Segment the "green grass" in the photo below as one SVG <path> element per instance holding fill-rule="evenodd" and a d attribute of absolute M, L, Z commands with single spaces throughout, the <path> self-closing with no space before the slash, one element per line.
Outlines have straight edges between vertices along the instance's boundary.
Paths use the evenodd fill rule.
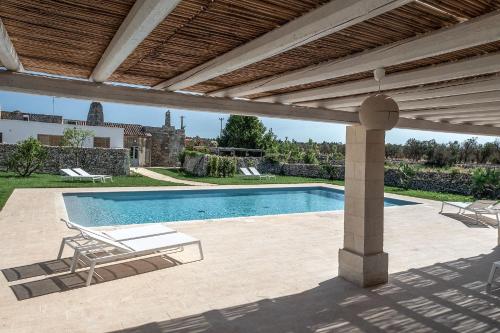
<path fill-rule="evenodd" d="M 472 201 L 475 199 L 471 196 L 467 196 L 458 194 L 435 192 L 409 189 L 407 190 L 400 188 L 395 187 L 385 186 L 384 190 L 386 193 L 390 193 L 418 198 L 425 199 L 440 201 L 459 201 L 464 202 L 468 201 Z"/>
<path fill-rule="evenodd" d="M 155 168 L 149 168 L 149 170 L 182 180 L 187 180 L 220 185 L 234 185 L 279 184 L 288 184 L 311 183 L 326 183 L 338 185 L 343 185 L 343 181 L 321 179 L 317 178 L 300 177 L 276 175 L 276 177 L 271 179 L 264 179 L 245 177 L 242 175 L 236 175 L 233 177 L 224 178 L 208 177 L 199 177 L 188 174 L 181 170 L 177 169 Z"/>
<path fill-rule="evenodd" d="M 14 173 L 6 172 L 0 172 L 0 210 L 5 204 L 14 189 L 19 188 L 80 188 L 85 187 L 89 188 L 108 187 L 124 187 L 147 186 L 160 186 L 181 185 L 168 182 L 160 181 L 135 174 L 128 176 L 113 176 L 113 183 L 108 180 L 104 183 L 98 182 L 94 183 L 87 181 L 77 181 L 63 180 L 59 175 L 41 174 L 33 174 L 29 177 L 17 177 Z"/>
<path fill-rule="evenodd" d="M 182 180 L 188 180 L 208 183 L 222 185 L 239 185 L 270 184 L 287 184 L 310 183 L 325 183 L 343 186 L 345 181 L 339 180 L 330 180 L 314 178 L 286 176 L 277 175 L 275 179 L 263 180 L 253 178 L 249 178 L 239 175 L 228 178 L 202 177 L 193 176 L 179 169 L 151 168 L 149 170 Z M 425 191 L 419 190 L 406 190 L 401 188 L 385 186 L 385 192 L 424 199 L 443 201 L 470 201 L 474 200 L 471 196 L 467 196 L 455 194 Z"/>

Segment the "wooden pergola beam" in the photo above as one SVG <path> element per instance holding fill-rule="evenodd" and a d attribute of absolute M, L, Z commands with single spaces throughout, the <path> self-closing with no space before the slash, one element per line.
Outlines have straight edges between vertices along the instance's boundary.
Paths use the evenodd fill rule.
<path fill-rule="evenodd" d="M 446 107 L 453 106 L 460 106 L 464 105 L 481 103 L 500 102 L 500 91 L 491 91 L 489 92 L 484 92 L 472 94 L 466 94 L 460 95 L 426 99 L 408 101 L 398 102 L 400 110 L 426 108 Z"/>
<path fill-rule="evenodd" d="M 490 13 L 453 26 L 412 38 L 390 44 L 340 59 L 327 62 L 278 75 L 268 77 L 240 85 L 217 91 L 209 95 L 221 97 L 225 96 L 238 97 L 320 81 L 372 70 L 379 67 L 386 67 L 430 57 L 500 40 L 500 9 Z"/>
<path fill-rule="evenodd" d="M 1 19 L 0 20 L 0 65 L 2 65 L 9 70 L 14 71 L 23 71 L 23 67 L 21 62 L 15 49 L 11 41 L 7 32 L 6 28 Z"/>
<path fill-rule="evenodd" d="M 500 128 L 485 126 L 480 130 L 478 130 L 478 126 L 466 124 L 453 124 L 441 122 L 435 122 L 426 120 L 416 119 L 400 118 L 396 126 L 398 128 L 417 130 L 442 132 L 467 134 L 476 135 L 483 135 L 498 136 L 500 132 Z"/>
<path fill-rule="evenodd" d="M 325 122 L 351 124 L 359 124 L 359 118 L 357 113 L 320 108 L 312 108 L 289 105 L 255 102 L 238 99 L 220 98 L 131 87 L 102 84 L 86 81 L 37 76 L 10 72 L 0 72 L 0 90 L 43 95 L 96 100 L 119 103 L 150 106 L 165 107 L 198 111 L 235 114 Z M 500 135 L 500 129 L 485 126 L 455 125 L 410 119 L 401 118 L 397 127 L 408 128 L 423 130 L 452 132 L 457 133 L 467 133 L 477 135 Z"/>
<path fill-rule="evenodd" d="M 441 108 L 427 108 L 417 109 L 403 110 L 401 114 L 405 116 L 420 116 L 424 117 L 428 115 L 439 115 L 454 114 L 459 115 L 462 113 L 492 111 L 500 110 L 500 102 L 493 102 L 491 103 L 482 103 L 470 104 L 461 106 L 457 106 Z"/>
<path fill-rule="evenodd" d="M 155 86 L 156 90 L 166 88 L 171 91 L 180 90 L 241 68 L 300 46 L 341 30 L 406 4 L 413 0 L 354 0 L 350 1 L 340 0 L 334 0 L 268 33 L 203 64 Z"/>
<path fill-rule="evenodd" d="M 453 124 L 462 123 L 466 122 L 467 123 L 479 121 L 495 121 L 500 122 L 500 113 L 495 114 L 497 115 L 479 115 L 471 116 L 467 118 L 454 118 L 444 119 L 441 121 L 446 121 Z"/>
<path fill-rule="evenodd" d="M 94 69 L 91 75 L 91 79 L 96 82 L 105 82 L 123 62 L 136 48 L 165 18 L 176 6 L 181 0 L 145 0 L 143 1 L 136 1 L 134 5 L 121 25 Z"/>
<path fill-rule="evenodd" d="M 500 91 L 500 76 L 497 75 L 492 77 L 470 79 L 457 82 L 438 84 L 416 88 L 409 88 L 386 93 L 398 102 L 402 102 L 422 99 L 426 99 L 442 97 L 485 92 L 492 91 Z M 355 107 L 359 106 L 370 95 L 360 95 L 353 97 L 347 97 L 307 102 L 298 103 L 298 105 L 314 107 L 338 108 Z"/>
<path fill-rule="evenodd" d="M 382 90 L 389 90 L 421 85 L 470 77 L 491 73 L 500 72 L 500 52 L 484 55 L 455 62 L 447 63 L 404 72 L 387 75 L 383 80 L 381 86 Z M 266 102 L 293 103 L 340 97 L 378 91 L 378 83 L 372 78 L 368 79 L 316 88 L 275 95 L 254 99 L 258 101 Z"/>
<path fill-rule="evenodd" d="M 492 111 L 470 112 L 458 113 L 457 115 L 456 113 L 452 114 L 434 114 L 427 116 L 427 115 L 417 118 L 422 119 L 434 121 L 447 121 L 450 119 L 464 119 L 476 117 L 489 116 L 495 116 L 500 119 L 500 107 L 497 109 Z"/>
<path fill-rule="evenodd" d="M 25 75 L 6 72 L 0 74 L 0 90 L 52 96 L 97 100 L 101 101 L 139 105 L 184 109 L 198 111 L 247 115 L 328 122 L 349 123 L 360 123 L 357 113 L 317 108 L 311 108 L 278 104 L 265 104 L 257 102 L 204 96 L 156 90 L 97 83 L 86 81 L 54 78 L 31 75 Z"/>

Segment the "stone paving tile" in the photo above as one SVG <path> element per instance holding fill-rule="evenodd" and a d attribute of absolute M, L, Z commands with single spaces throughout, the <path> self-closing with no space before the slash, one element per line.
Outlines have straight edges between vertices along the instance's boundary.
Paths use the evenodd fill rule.
<path fill-rule="evenodd" d="M 415 332 L 440 331 L 495 332 L 499 316 L 500 294 L 484 292 L 484 284 L 491 262 L 500 258 L 499 251 L 495 249 L 498 233 L 494 228 L 472 228 L 455 219 L 438 214 L 439 203 L 419 199 L 420 205 L 386 208 L 385 213 L 385 249 L 389 254 L 390 283 L 373 289 L 359 289 L 337 277 L 338 249 L 342 247 L 343 217 L 342 212 L 336 212 L 230 219 L 208 222 L 174 223 L 169 225 L 203 240 L 205 260 L 166 268 L 118 279 L 107 275 L 106 280 L 86 288 L 76 288 L 18 301 L 11 288 L 14 284 L 23 289 L 27 281 L 47 280 L 47 276 L 33 276 L 28 279 L 9 282 L 0 275 L 0 332 L 188 332 L 195 331 L 220 332 L 397 332 L 408 330 Z M 0 270 L 55 260 L 61 237 L 72 234 L 58 219 L 66 216 L 60 194 L 65 191 L 84 192 L 88 189 L 26 189 L 15 191 L 0 215 Z M 170 256 L 180 260 L 191 260 L 197 251 L 191 250 Z M 60 279 L 75 281 L 79 278 L 62 272 Z M 130 265 L 145 269 L 145 263 L 132 261 Z M 23 273 L 29 276 L 39 274 L 36 268 Z M 127 267 L 117 265 L 116 272 L 127 271 Z"/>

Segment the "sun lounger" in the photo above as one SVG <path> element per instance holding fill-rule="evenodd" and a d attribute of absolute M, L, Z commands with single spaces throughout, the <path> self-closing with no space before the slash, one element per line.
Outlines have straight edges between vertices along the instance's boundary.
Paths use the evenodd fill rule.
<path fill-rule="evenodd" d="M 262 175 L 255 167 L 249 167 L 248 170 L 256 176 L 259 176 L 261 178 L 275 178 L 275 175 L 270 174 L 266 174 Z"/>
<path fill-rule="evenodd" d="M 71 268 L 72 273 L 76 271 L 77 262 L 82 262 L 90 267 L 86 282 L 86 286 L 90 286 L 96 265 L 113 262 L 160 253 L 170 252 L 174 250 L 182 251 L 184 246 L 193 245 L 198 245 L 200 256 L 200 261 L 204 258 L 200 240 L 183 233 L 172 233 L 131 239 L 119 241 L 115 241 L 101 235 L 93 233 L 87 233 L 87 231 L 82 231 L 86 236 L 96 242 L 95 246 L 77 249 L 75 251 Z"/>
<path fill-rule="evenodd" d="M 84 170 L 80 168 L 73 168 L 73 171 L 82 176 L 89 177 L 101 177 L 104 183 L 106 179 L 110 179 L 112 183 L 113 181 L 113 179 L 111 175 L 94 175 L 90 174 Z"/>
<path fill-rule="evenodd" d="M 61 242 L 60 248 L 58 254 L 57 259 L 61 259 L 65 245 L 73 249 L 73 250 L 97 246 L 98 243 L 92 238 L 87 236 L 89 234 L 94 234 L 99 235 L 114 241 L 118 241 L 129 240 L 143 237 L 160 235 L 177 232 L 175 230 L 160 224 L 150 224 L 142 226 L 138 226 L 102 231 L 88 228 L 61 218 L 61 221 L 65 223 L 68 228 L 79 232 L 79 234 L 74 236 L 64 237 Z"/>
<path fill-rule="evenodd" d="M 241 167 L 240 169 L 244 176 L 247 177 L 259 177 L 255 175 L 250 172 L 247 168 Z"/>
<path fill-rule="evenodd" d="M 487 287 L 491 287 L 493 283 L 495 273 L 497 269 L 500 269 L 500 261 L 499 261 L 492 263 L 492 266 L 487 283 Z"/>
<path fill-rule="evenodd" d="M 472 202 L 443 202 L 442 207 L 440 213 L 442 213 L 444 209 L 445 205 L 451 206 L 459 209 L 458 214 L 462 214 L 466 212 L 466 211 L 474 213 L 477 221 L 480 222 L 479 215 L 483 215 L 487 214 L 496 215 L 497 223 L 499 220 L 500 204 L 496 204 L 496 201 L 492 200 L 479 200 Z"/>
<path fill-rule="evenodd" d="M 65 179 L 76 180 L 92 180 L 94 183 L 97 179 L 98 180 L 102 182 L 105 180 L 100 176 L 95 176 L 91 175 L 87 176 L 81 175 L 70 169 L 61 169 L 61 172 L 65 173 L 62 177 Z"/>

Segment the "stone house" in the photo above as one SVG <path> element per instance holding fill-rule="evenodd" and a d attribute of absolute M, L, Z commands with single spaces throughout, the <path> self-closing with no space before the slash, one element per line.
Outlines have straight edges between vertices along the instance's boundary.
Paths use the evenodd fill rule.
<path fill-rule="evenodd" d="M 171 125 L 171 118 L 170 111 L 166 111 L 164 125 L 160 127 L 146 126 L 135 124 L 114 123 L 104 122 L 104 113 L 101 103 L 96 102 L 92 102 L 89 111 L 87 118 L 86 125 L 97 126 L 119 127 L 124 129 L 124 147 L 130 149 L 130 158 L 131 166 L 179 166 L 179 155 L 184 149 L 185 133 L 184 129 L 177 129 Z"/>
<path fill-rule="evenodd" d="M 24 121 L 23 126 L 29 128 L 30 135 L 38 138 L 44 145 L 56 146 L 60 145 L 64 128 L 73 127 L 88 129 L 97 134 L 84 146 L 89 147 L 116 148 L 129 148 L 130 166 L 179 166 L 179 154 L 184 150 L 185 134 L 184 129 L 177 129 L 171 125 L 171 116 L 168 110 L 165 114 L 165 123 L 162 127 L 146 126 L 135 124 L 105 122 L 102 104 L 98 102 L 92 102 L 90 106 L 86 121 L 80 120 L 63 119 L 63 116 L 25 113 L 18 111 L 11 112 L 1 111 L 0 119 L 19 121 Z M 37 124 L 41 123 L 62 128 L 49 134 L 40 132 Z M 0 133 L 0 142 L 2 142 L 2 137 Z"/>

